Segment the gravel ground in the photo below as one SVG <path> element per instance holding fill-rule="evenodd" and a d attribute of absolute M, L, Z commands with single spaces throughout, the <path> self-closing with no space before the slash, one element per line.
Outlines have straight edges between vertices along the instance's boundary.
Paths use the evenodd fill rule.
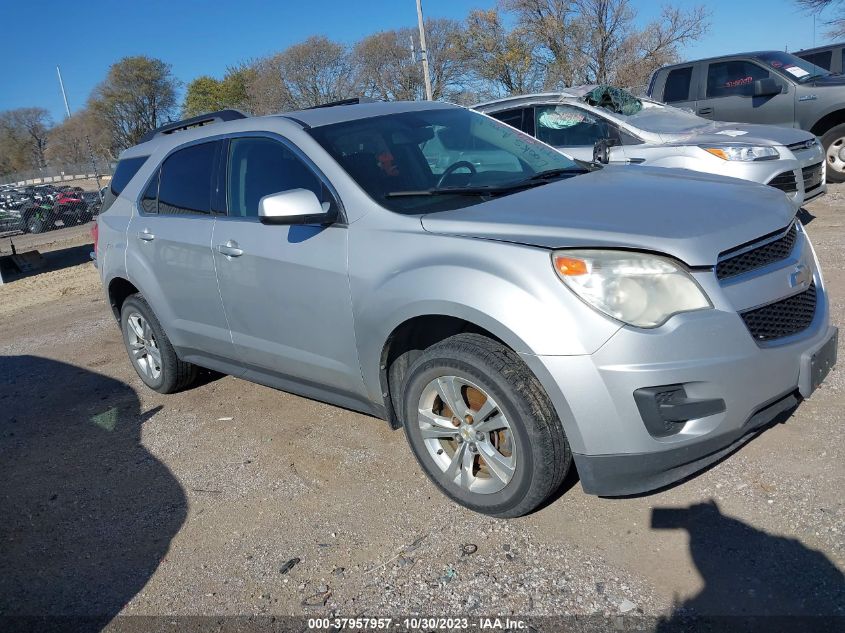
<path fill-rule="evenodd" d="M 840 369 L 783 424 L 773 427 L 732 456 L 686 482 L 647 497 L 603 499 L 585 495 L 572 475 L 558 498 L 531 516 L 502 522 L 474 514 L 446 501 L 419 470 L 402 435 L 379 420 L 231 378 L 208 374 L 194 390 L 166 397 L 146 389 L 132 370 L 92 266 L 84 263 L 0 286 L 0 477 L 4 521 L 0 530 L 0 615 L 309 615 L 636 614 L 669 618 L 677 614 L 845 614 L 845 534 L 843 416 L 845 380 Z M 842 220 L 845 187 L 832 186 L 828 196 L 810 205 L 804 217 L 824 268 L 835 322 L 843 323 L 845 292 L 845 231 Z M 46 250 L 85 246 L 85 227 L 27 237 L 28 245 Z"/>

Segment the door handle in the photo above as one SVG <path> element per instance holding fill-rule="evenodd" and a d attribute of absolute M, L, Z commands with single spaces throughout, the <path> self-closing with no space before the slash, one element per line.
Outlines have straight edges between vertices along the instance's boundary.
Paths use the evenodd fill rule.
<path fill-rule="evenodd" d="M 713 113 L 713 108 L 711 107 L 704 107 L 698 109 L 698 114 L 701 115 L 712 115 Z"/>
<path fill-rule="evenodd" d="M 155 235 L 151 233 L 146 229 L 143 231 L 138 233 L 138 239 L 149 242 L 155 239 Z"/>
<path fill-rule="evenodd" d="M 233 240 L 229 240 L 224 244 L 218 244 L 216 248 L 217 248 L 218 252 L 228 257 L 238 257 L 242 255 L 244 251 L 238 247 L 237 242 Z"/>

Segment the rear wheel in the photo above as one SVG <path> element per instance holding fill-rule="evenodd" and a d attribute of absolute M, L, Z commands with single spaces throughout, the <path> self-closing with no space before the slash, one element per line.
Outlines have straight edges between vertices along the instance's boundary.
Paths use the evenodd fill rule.
<path fill-rule="evenodd" d="M 27 216 L 25 222 L 24 231 L 30 233 L 40 233 L 44 231 L 46 227 L 44 220 L 40 217 L 34 214 L 30 214 L 32 215 Z"/>
<path fill-rule="evenodd" d="M 194 365 L 179 359 L 151 308 L 140 294 L 136 294 L 126 299 L 121 309 L 121 327 L 126 348 L 133 366 L 141 379 L 150 388 L 161 393 L 173 393 L 187 388 L 196 379 L 198 368 Z"/>
<path fill-rule="evenodd" d="M 845 124 L 841 124 L 832 128 L 822 136 L 822 143 L 825 152 L 827 164 L 826 177 L 829 182 L 840 183 L 845 182 Z"/>
<path fill-rule="evenodd" d="M 469 509 L 498 517 L 520 516 L 533 510 L 560 486 L 570 466 L 571 454 L 562 426 L 543 388 L 517 354 L 497 341 L 478 334 L 459 334 L 434 345 L 419 356 L 409 368 L 402 395 L 405 433 L 413 453 L 428 476 L 446 495 Z"/>

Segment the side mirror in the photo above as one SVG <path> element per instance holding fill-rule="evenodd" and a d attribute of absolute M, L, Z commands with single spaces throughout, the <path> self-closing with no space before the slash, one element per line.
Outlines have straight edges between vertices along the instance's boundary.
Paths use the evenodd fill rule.
<path fill-rule="evenodd" d="M 593 163 L 609 164 L 609 149 L 620 144 L 618 140 L 609 138 L 605 138 L 597 141 L 593 148 Z"/>
<path fill-rule="evenodd" d="M 755 97 L 772 96 L 770 95 L 780 94 L 781 90 L 781 85 L 773 78 L 769 77 L 767 78 L 755 80 L 753 84 L 753 96 Z"/>
<path fill-rule="evenodd" d="M 265 196 L 259 200 L 258 217 L 263 224 L 291 224 L 324 223 L 329 219 L 328 202 L 325 207 L 311 190 L 298 188 Z"/>

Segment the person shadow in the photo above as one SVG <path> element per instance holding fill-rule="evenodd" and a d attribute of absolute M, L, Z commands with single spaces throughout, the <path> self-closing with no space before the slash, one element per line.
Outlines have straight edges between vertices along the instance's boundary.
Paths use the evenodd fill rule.
<path fill-rule="evenodd" d="M 141 444 L 141 426 L 162 407 L 143 412 L 134 389 L 120 381 L 55 360 L 23 355 L 0 357 L 0 564 L 0 630 L 101 630 L 144 587 L 167 553 L 171 541 L 185 521 L 188 507 L 184 490 L 174 475 Z"/>
<path fill-rule="evenodd" d="M 683 529 L 688 531 L 690 555 L 704 582 L 704 588 L 695 596 L 676 604 L 670 616 L 659 620 L 655 630 L 661 633 L 682 630 L 740 631 L 773 633 L 783 631 L 845 631 L 845 578 L 842 571 L 821 552 L 808 548 L 796 539 L 773 535 L 723 514 L 714 500 L 684 508 L 656 508 L 652 509 L 651 526 L 655 529 Z"/>

